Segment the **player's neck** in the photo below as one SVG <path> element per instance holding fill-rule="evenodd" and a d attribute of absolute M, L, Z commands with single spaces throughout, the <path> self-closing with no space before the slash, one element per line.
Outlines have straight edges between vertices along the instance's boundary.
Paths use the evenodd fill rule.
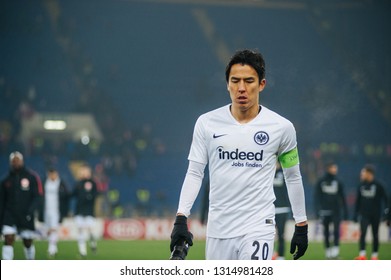
<path fill-rule="evenodd" d="M 234 118 L 240 123 L 242 124 L 247 123 L 251 121 L 258 115 L 261 110 L 262 107 L 259 105 L 255 105 L 245 110 L 241 110 L 241 109 L 237 107 L 233 107 L 231 104 L 230 109 L 231 113 Z"/>

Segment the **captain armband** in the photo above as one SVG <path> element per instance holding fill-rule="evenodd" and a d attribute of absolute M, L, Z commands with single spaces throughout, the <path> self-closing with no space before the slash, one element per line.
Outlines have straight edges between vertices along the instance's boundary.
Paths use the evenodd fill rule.
<path fill-rule="evenodd" d="M 298 151 L 297 147 L 292 150 L 283 154 L 281 154 L 278 158 L 282 168 L 289 168 L 299 164 L 299 158 Z"/>

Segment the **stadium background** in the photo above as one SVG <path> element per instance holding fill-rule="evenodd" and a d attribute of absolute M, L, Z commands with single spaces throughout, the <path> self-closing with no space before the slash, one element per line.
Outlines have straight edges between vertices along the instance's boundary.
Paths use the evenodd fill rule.
<path fill-rule="evenodd" d="M 261 102 L 291 120 L 296 125 L 309 218 L 314 219 L 312 196 L 314 182 L 323 172 L 323 163 L 330 158 L 336 160 L 340 167 L 340 177 L 345 182 L 349 208 L 351 215 L 360 168 L 369 161 L 377 166 L 378 177 L 384 181 L 391 194 L 391 83 L 390 28 L 390 2 L 385 0 L 264 0 L 158 1 L 116 0 L 76 1 L 44 0 L 40 1 L 4 0 L 0 2 L 0 170 L 3 175 L 8 171 L 8 154 L 16 149 L 24 153 L 27 165 L 44 177 L 46 166 L 55 165 L 69 185 L 73 185 L 77 168 L 81 162 L 88 162 L 96 172 L 102 172 L 108 179 L 108 191 L 100 213 L 102 224 L 131 218 L 137 221 L 159 220 L 168 225 L 176 210 L 181 185 L 187 166 L 187 155 L 196 118 L 202 113 L 228 103 L 224 74 L 225 63 L 234 50 L 241 48 L 257 48 L 265 55 L 267 86 L 261 97 Z M 91 118 L 94 123 L 68 131 L 54 131 L 32 130 L 33 121 L 48 119 L 69 119 L 80 114 Z M 202 192 L 193 209 L 194 221 L 201 216 Z"/>

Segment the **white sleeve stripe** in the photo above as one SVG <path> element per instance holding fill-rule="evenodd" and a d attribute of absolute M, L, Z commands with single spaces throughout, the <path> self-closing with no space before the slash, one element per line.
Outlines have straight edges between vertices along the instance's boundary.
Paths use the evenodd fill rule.
<path fill-rule="evenodd" d="M 305 197 L 303 184 L 299 166 L 301 166 L 298 164 L 294 166 L 289 168 L 283 168 L 284 176 L 286 182 L 288 194 L 293 213 L 293 217 L 296 223 L 303 222 L 307 220 L 305 205 Z"/>
<path fill-rule="evenodd" d="M 199 163 L 194 161 L 189 161 L 189 165 L 182 187 L 180 195 L 179 204 L 177 213 L 184 214 L 187 218 L 190 214 L 190 211 L 197 197 L 202 184 L 202 182 L 204 175 L 204 171 L 206 164 Z"/>

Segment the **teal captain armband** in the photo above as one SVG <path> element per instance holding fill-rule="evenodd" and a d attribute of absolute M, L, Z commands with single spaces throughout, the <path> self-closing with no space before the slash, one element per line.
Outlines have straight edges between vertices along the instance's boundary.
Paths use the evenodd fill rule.
<path fill-rule="evenodd" d="M 298 151 L 297 147 L 292 150 L 283 154 L 281 154 L 278 158 L 279 161 L 283 169 L 284 168 L 289 168 L 299 164 L 299 158 Z"/>

